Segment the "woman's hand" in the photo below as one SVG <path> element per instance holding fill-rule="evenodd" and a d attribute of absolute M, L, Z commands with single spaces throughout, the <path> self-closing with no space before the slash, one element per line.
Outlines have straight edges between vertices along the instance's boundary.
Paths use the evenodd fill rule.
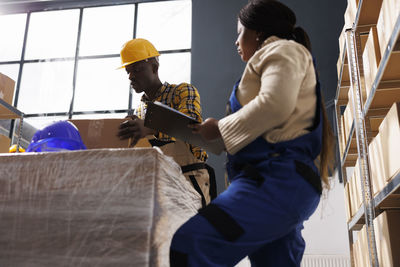
<path fill-rule="evenodd" d="M 204 122 L 196 124 L 191 124 L 187 127 L 191 128 L 193 133 L 196 133 L 201 135 L 204 139 L 209 141 L 214 139 L 221 138 L 221 134 L 218 127 L 218 120 L 213 118 L 207 118 Z"/>
<path fill-rule="evenodd" d="M 134 115 L 130 115 L 132 116 L 126 116 L 127 120 L 120 124 L 117 136 L 122 140 L 126 139 L 131 138 L 130 145 L 133 146 L 138 142 L 138 140 L 148 135 L 156 133 L 155 132 L 155 131 L 144 126 L 144 121 L 136 116 Z"/>

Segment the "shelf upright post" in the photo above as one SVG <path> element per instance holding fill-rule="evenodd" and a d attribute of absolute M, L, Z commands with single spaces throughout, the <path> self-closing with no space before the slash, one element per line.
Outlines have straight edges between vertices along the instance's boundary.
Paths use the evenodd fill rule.
<path fill-rule="evenodd" d="M 370 263 L 371 267 L 379 267 L 374 230 L 373 221 L 375 217 L 374 202 L 372 194 L 368 164 L 367 140 L 366 133 L 365 122 L 363 118 L 363 102 L 360 78 L 360 73 L 359 64 L 363 61 L 358 57 L 361 55 L 360 46 L 357 46 L 356 38 L 360 39 L 359 35 L 354 28 L 346 30 L 345 34 L 346 38 L 350 80 L 350 89 L 352 92 L 349 101 L 353 101 L 353 107 L 354 123 L 357 147 L 359 164 L 361 179 L 361 187 L 364 206 L 365 222 L 367 234 L 368 247 Z"/>

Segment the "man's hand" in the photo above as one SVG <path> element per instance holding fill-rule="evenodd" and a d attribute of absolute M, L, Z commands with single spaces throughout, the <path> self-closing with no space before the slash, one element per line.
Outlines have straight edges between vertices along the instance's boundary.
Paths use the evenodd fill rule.
<path fill-rule="evenodd" d="M 195 124 L 191 124 L 187 127 L 191 128 L 193 133 L 197 133 L 201 135 L 205 140 L 209 141 L 214 139 L 221 138 L 221 134 L 218 127 L 218 120 L 213 118 L 207 118 L 203 123 Z"/>
<path fill-rule="evenodd" d="M 144 126 L 144 121 L 141 119 L 134 115 L 129 115 L 131 116 L 126 116 L 127 120 L 120 124 L 117 136 L 122 140 L 126 139 L 131 138 L 130 146 L 135 146 L 139 139 L 140 139 L 148 135 L 154 134 L 156 132 L 155 131 Z"/>

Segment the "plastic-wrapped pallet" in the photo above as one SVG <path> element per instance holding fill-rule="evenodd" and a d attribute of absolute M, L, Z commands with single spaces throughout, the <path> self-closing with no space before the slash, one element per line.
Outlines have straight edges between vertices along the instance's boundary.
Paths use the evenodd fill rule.
<path fill-rule="evenodd" d="M 169 248 L 172 236 L 178 227 L 195 213 L 201 206 L 200 197 L 181 173 L 179 166 L 171 159 L 154 148 L 136 149 L 106 149 L 64 152 L 40 153 L 2 154 L 0 160 L 0 266 L 41 266 L 168 266 Z"/>

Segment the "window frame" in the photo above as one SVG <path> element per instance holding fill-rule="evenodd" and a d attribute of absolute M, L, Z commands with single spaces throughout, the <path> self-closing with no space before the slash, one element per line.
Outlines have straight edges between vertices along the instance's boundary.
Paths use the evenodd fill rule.
<path fill-rule="evenodd" d="M 72 83 L 72 95 L 69 112 L 39 113 L 24 114 L 24 118 L 43 117 L 66 116 L 70 119 L 77 115 L 103 114 L 122 113 L 129 113 L 132 109 L 133 92 L 129 87 L 129 97 L 127 105 L 127 109 L 107 110 L 98 110 L 84 111 L 74 110 L 74 106 L 76 85 L 78 61 L 88 59 L 99 59 L 119 57 L 119 54 L 108 54 L 88 56 L 79 56 L 79 50 L 81 37 L 83 16 L 84 9 L 89 8 L 128 5 L 134 4 L 135 8 L 133 20 L 132 38 L 136 38 L 138 13 L 139 4 L 155 2 L 177 1 L 175 0 L 119 0 L 115 1 L 105 0 L 82 0 L 78 3 L 74 1 L 68 1 L 64 0 L 60 1 L 26 1 L 19 3 L 16 0 L 12 1 L 6 1 L 0 4 L 0 10 L 3 10 L 0 15 L 7 15 L 21 13 L 26 13 L 26 19 L 21 56 L 20 60 L 0 61 L 0 65 L 19 64 L 18 76 L 16 81 L 13 106 L 18 107 L 18 103 L 20 91 L 23 68 L 26 63 L 37 63 L 70 60 L 74 62 L 73 78 Z M 72 9 L 79 9 L 79 19 L 77 33 L 77 39 L 75 47 L 75 56 L 66 58 L 26 59 L 25 60 L 26 47 L 30 23 L 31 14 L 37 12 L 69 10 Z M 185 49 L 159 50 L 160 54 L 166 54 L 191 53 L 192 47 Z M 15 129 L 13 124 L 10 129 L 10 134 Z M 192 1 L 190 0 L 180 0 L 183 1 Z"/>

